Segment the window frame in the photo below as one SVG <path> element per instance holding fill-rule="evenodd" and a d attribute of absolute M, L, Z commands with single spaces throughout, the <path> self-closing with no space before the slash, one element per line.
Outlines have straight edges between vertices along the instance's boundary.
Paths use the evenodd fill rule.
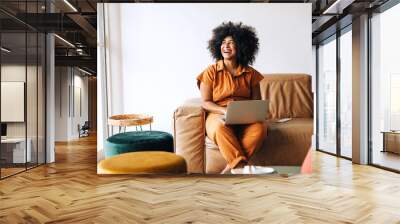
<path fill-rule="evenodd" d="M 341 99 L 340 95 L 341 91 L 340 90 L 341 72 L 340 59 L 341 61 L 340 54 L 340 37 L 348 32 L 352 32 L 352 23 L 347 24 L 347 25 L 328 37 L 320 41 L 316 45 L 316 96 L 317 100 L 316 107 L 316 151 L 322 152 L 331 155 L 348 160 L 352 161 L 352 158 L 342 155 L 341 150 L 341 130 L 340 107 Z M 320 131 L 318 127 L 320 115 L 319 106 L 319 90 L 320 92 L 319 80 L 320 76 L 319 71 L 319 53 L 318 48 L 319 50 L 320 45 L 328 43 L 332 41 L 336 41 L 336 153 L 329 152 L 325 150 L 320 148 L 319 139 Z"/>

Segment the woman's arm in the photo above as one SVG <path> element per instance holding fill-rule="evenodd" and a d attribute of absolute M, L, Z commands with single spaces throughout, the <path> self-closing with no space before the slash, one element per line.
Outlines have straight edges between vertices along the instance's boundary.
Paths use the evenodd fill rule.
<path fill-rule="evenodd" d="M 257 84 L 253 86 L 252 85 L 251 95 L 251 99 L 254 100 L 261 100 L 261 96 L 260 85 L 259 83 Z"/>
<path fill-rule="evenodd" d="M 200 84 L 200 89 L 202 100 L 202 106 L 205 110 L 209 112 L 221 114 L 225 114 L 226 112 L 226 107 L 222 107 L 216 104 L 212 101 L 212 89 L 210 86 L 206 85 L 203 83 Z"/>

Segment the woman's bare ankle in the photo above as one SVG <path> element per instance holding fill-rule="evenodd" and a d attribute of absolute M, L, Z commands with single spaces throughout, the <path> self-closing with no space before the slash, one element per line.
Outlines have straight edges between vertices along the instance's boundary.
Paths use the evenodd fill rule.
<path fill-rule="evenodd" d="M 229 165 L 225 165 L 227 166 L 222 170 L 221 174 L 231 174 L 231 171 L 230 173 L 231 169 Z"/>

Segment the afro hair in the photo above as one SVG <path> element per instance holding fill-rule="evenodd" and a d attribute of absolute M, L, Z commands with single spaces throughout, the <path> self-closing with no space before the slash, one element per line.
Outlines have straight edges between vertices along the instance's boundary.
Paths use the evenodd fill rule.
<path fill-rule="evenodd" d="M 251 65 L 254 61 L 259 48 L 259 40 L 257 36 L 254 28 L 250 26 L 244 25 L 240 22 L 241 23 L 234 23 L 230 21 L 226 23 L 223 23 L 217 27 L 213 29 L 212 33 L 212 37 L 208 43 L 208 48 L 210 52 L 212 57 L 216 60 L 222 60 L 223 58 L 220 48 L 223 40 L 228 36 L 232 36 L 236 46 L 237 52 L 236 59 L 238 64 L 245 66 Z"/>

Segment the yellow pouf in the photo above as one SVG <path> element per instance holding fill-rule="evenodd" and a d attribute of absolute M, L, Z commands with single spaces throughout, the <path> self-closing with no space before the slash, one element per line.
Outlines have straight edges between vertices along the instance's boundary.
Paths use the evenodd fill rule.
<path fill-rule="evenodd" d="M 98 173 L 101 174 L 166 174 L 171 173 L 175 174 L 180 173 L 187 173 L 186 163 L 183 157 L 170 152 L 154 151 L 142 151 L 140 152 L 135 152 L 125 153 L 113 156 L 98 163 Z"/>

